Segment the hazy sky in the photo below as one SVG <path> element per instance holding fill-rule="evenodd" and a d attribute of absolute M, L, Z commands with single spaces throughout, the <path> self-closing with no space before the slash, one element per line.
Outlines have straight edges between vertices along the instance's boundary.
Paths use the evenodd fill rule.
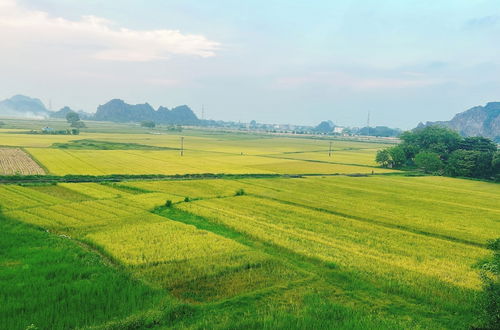
<path fill-rule="evenodd" d="M 130 103 L 149 103 L 155 107 L 188 104 L 199 115 L 203 103 L 207 118 L 214 119 L 304 124 L 315 124 L 328 119 L 340 125 L 363 126 L 370 110 L 372 124 L 412 129 L 419 121 L 444 120 L 472 106 L 500 100 L 500 0 L 378 0 L 338 1 L 250 0 L 246 1 L 170 0 L 0 0 L 0 99 L 21 93 L 39 98 L 47 104 L 51 98 L 54 110 L 66 105 L 91 112 L 111 98 L 121 98 Z"/>

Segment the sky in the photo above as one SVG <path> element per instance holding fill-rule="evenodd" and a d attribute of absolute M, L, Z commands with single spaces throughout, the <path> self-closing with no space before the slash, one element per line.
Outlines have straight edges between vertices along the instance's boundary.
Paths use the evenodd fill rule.
<path fill-rule="evenodd" d="M 203 104 L 206 119 L 313 125 L 325 119 L 344 126 L 365 126 L 370 111 L 370 125 L 382 125 L 407 129 L 415 127 L 420 121 L 448 120 L 455 114 L 474 106 L 500 100 L 500 2 L 496 0 L 341 0 L 334 1 L 264 0 L 239 1 L 223 0 L 85 0 L 0 0 L 0 100 L 19 93 L 38 98 L 55 110 L 67 105 L 77 110 L 95 112 L 97 106 L 117 97 L 133 104 L 149 102 L 153 107 L 188 104 L 200 117 Z"/>

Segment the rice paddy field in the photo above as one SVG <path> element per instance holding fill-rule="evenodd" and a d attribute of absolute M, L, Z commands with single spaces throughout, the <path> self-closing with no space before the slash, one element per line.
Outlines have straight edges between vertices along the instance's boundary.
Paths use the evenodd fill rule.
<path fill-rule="evenodd" d="M 241 175 L 235 178 L 146 180 L 139 178 L 117 182 L 0 184 L 0 329 L 140 329 L 144 328 L 211 329 L 467 329 L 476 325 L 481 287 L 478 265 L 490 254 L 485 247 L 488 240 L 500 236 L 500 187 L 495 183 L 428 176 L 405 176 L 400 172 L 378 168 L 373 160 L 377 150 L 385 146 L 381 142 L 332 140 L 333 152 L 329 156 L 329 141 L 321 138 L 291 137 L 192 130 L 184 132 L 184 155 L 180 157 L 179 134 L 149 134 L 143 131 L 123 132 L 115 127 L 74 136 L 32 136 L 13 129 L 0 131 L 0 145 L 24 149 L 52 175 L 165 174 L 223 173 Z M 246 174 L 284 174 L 273 178 L 257 178 Z"/>

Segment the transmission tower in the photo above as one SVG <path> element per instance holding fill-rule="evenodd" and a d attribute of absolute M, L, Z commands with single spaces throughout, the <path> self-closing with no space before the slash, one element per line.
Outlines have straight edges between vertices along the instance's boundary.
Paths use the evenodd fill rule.
<path fill-rule="evenodd" d="M 370 136 L 370 111 L 368 111 L 367 122 L 367 135 Z"/>

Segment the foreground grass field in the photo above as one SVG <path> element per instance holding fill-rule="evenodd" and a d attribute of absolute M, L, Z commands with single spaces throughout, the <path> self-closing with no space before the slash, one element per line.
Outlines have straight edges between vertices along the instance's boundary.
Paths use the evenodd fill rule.
<path fill-rule="evenodd" d="M 111 319 L 120 319 L 138 311 L 145 310 L 158 303 L 165 298 L 160 292 L 134 280 L 106 264 L 98 254 L 90 252 L 66 238 L 58 237 L 38 229 L 0 217 L 0 317 L 2 329 L 25 329 L 32 324 L 41 329 L 64 329 L 98 324 Z"/>
<path fill-rule="evenodd" d="M 465 328 L 474 323 L 474 310 L 481 283 L 474 266 L 488 254 L 483 243 L 499 233 L 498 185 L 444 178 L 418 177 L 414 178 L 396 177 L 317 177 L 297 179 L 196 180 L 190 181 L 135 182 L 104 185 L 93 183 L 27 187 L 2 185 L 0 192 L 2 207 L 6 216 L 48 229 L 52 233 L 63 235 L 93 247 L 108 257 L 134 278 L 145 281 L 152 290 L 161 290 L 176 303 L 193 304 L 195 316 L 181 317 L 174 322 L 179 326 L 199 327 L 219 322 L 231 326 L 241 323 L 240 313 L 249 313 L 245 322 L 273 327 L 299 324 L 316 313 L 331 312 L 339 316 L 338 324 L 330 320 L 322 326 L 373 327 L 378 324 L 390 328 L 420 327 L 425 328 Z M 440 202 L 434 202 L 428 198 L 429 193 L 439 194 Z M 171 208 L 161 207 L 168 198 L 174 202 Z M 238 189 L 244 189 L 244 196 L 234 196 Z M 356 200 L 364 203 L 353 207 Z M 413 189 L 402 192 L 410 184 Z M 242 308 L 232 309 L 233 303 Z"/>

